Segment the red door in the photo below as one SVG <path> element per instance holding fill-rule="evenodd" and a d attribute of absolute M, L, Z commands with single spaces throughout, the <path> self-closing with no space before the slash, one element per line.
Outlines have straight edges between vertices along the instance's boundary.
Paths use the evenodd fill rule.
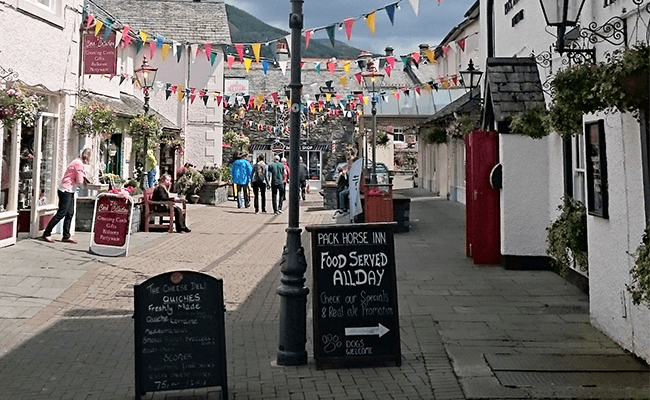
<path fill-rule="evenodd" d="M 466 135 L 465 143 L 467 156 L 466 161 L 466 248 L 467 256 L 473 258 L 475 264 L 498 264 L 501 259 L 499 244 L 500 233 L 499 228 L 499 190 L 492 188 L 490 184 L 490 173 L 492 169 L 498 162 L 498 140 L 497 132 L 491 131 L 475 131 Z"/>

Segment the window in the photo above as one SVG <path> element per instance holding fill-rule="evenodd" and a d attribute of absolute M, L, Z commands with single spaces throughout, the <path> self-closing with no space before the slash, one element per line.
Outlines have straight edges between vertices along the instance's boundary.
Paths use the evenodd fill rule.
<path fill-rule="evenodd" d="M 404 132 L 402 128 L 394 128 L 393 135 L 393 141 L 396 142 L 403 142 L 405 141 L 405 137 Z"/>
<path fill-rule="evenodd" d="M 573 145 L 572 143 L 574 157 L 573 176 L 573 187 L 574 189 L 573 198 L 581 203 L 585 204 L 585 182 L 586 168 L 584 158 L 585 158 L 584 141 L 584 134 L 580 133 L 572 139 Z"/>
<path fill-rule="evenodd" d="M 598 216 L 604 218 L 608 218 L 608 189 L 607 170 L 604 127 L 604 120 L 599 120 L 595 122 L 585 124 L 586 154 L 587 194 L 588 196 L 587 209 L 590 215 Z"/>
<path fill-rule="evenodd" d="M 51 23 L 60 27 L 64 27 L 65 21 L 63 17 L 63 7 L 62 0 L 18 0 L 18 8 L 43 20 Z"/>

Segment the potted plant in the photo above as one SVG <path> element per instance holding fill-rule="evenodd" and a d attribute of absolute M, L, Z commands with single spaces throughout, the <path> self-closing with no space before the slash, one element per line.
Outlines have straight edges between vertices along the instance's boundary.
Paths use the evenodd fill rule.
<path fill-rule="evenodd" d="M 561 213 L 558 217 L 547 229 L 547 241 L 549 246 L 547 252 L 551 257 L 561 276 L 565 277 L 570 269 L 579 269 L 585 273 L 588 267 L 587 246 L 587 224 L 586 209 L 584 205 L 569 196 L 563 196 L 563 204 L 557 208 Z"/>
<path fill-rule="evenodd" d="M 72 118 L 72 124 L 80 135 L 85 136 L 100 136 L 105 139 L 110 139 L 111 136 L 119 132 L 117 126 L 115 114 L 110 107 L 94 104 L 89 106 L 79 106 L 75 111 Z"/>
<path fill-rule="evenodd" d="M 250 144 L 250 139 L 243 135 L 238 135 L 235 131 L 231 130 L 223 135 L 223 141 L 224 147 L 230 147 L 238 153 L 248 148 Z"/>
<path fill-rule="evenodd" d="M 544 105 L 529 108 L 524 111 L 513 116 L 510 123 L 510 133 L 526 136 L 535 139 L 540 139 L 548 135 L 551 129 L 550 124 L 550 118 Z"/>
<path fill-rule="evenodd" d="M 448 142 L 448 137 L 447 133 L 445 129 L 439 126 L 434 126 L 426 129 L 423 133 L 423 139 L 426 143 L 433 144 L 443 144 Z"/>
<path fill-rule="evenodd" d="M 185 195 L 189 203 L 196 204 L 199 198 L 198 192 L 205 183 L 205 177 L 196 168 L 190 167 L 184 169 L 182 173 L 178 178 L 176 182 L 179 192 Z"/>
<path fill-rule="evenodd" d="M 153 114 L 148 114 L 144 115 L 139 115 L 131 119 L 128 130 L 129 135 L 133 138 L 134 143 L 134 147 L 141 147 L 143 148 L 146 143 L 157 143 L 162 134 L 162 126 L 159 120 Z"/>
<path fill-rule="evenodd" d="M 26 91 L 20 89 L 6 88 L 0 90 L 0 120 L 4 126 L 11 128 L 19 120 L 27 126 L 33 126 L 35 120 L 39 109 L 41 99 L 37 96 L 27 94 Z"/>

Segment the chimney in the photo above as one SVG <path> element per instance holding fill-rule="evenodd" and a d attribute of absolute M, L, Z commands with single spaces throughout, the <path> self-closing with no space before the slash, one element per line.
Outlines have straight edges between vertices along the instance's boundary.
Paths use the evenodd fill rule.
<path fill-rule="evenodd" d="M 287 44 L 284 42 L 277 41 L 277 46 L 276 48 L 278 61 L 288 61 L 289 57 L 288 53 Z"/>
<path fill-rule="evenodd" d="M 393 56 L 394 48 L 391 46 L 387 46 L 385 49 L 385 53 L 386 57 Z"/>
<path fill-rule="evenodd" d="M 420 53 L 421 58 L 427 57 L 426 56 L 426 50 L 427 52 L 430 48 L 428 44 L 424 43 L 423 43 L 419 45 Z"/>

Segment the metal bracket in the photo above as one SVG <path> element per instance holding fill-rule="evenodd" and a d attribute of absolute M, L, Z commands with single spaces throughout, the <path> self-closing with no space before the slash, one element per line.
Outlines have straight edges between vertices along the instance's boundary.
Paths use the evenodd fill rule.
<path fill-rule="evenodd" d="M 8 82 L 12 82 L 18 79 L 18 73 L 14 71 L 10 68 L 6 71 L 1 65 L 0 68 L 0 80 L 3 81 Z"/>

